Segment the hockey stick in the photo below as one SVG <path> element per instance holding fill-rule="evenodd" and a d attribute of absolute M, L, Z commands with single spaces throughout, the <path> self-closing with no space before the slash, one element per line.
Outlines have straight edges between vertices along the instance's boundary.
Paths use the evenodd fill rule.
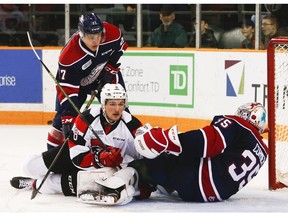
<path fill-rule="evenodd" d="M 97 92 L 93 90 L 91 91 L 91 95 L 90 99 L 87 104 L 84 110 L 84 111 L 88 109 L 93 101 L 95 97 L 98 92 Z"/>
<path fill-rule="evenodd" d="M 38 188 L 35 188 L 35 190 L 33 190 L 31 196 L 31 200 L 35 198 L 39 192 L 39 191 L 49 175 L 51 171 L 51 170 L 57 161 L 64 149 L 64 146 L 66 146 L 69 138 L 67 136 L 64 143 L 59 150 L 56 155 L 49 167 Z M 92 94 L 91 95 L 90 99 L 87 104 L 84 110 L 85 111 L 89 108 L 95 97 L 95 91 L 94 91 L 90 93 Z"/>

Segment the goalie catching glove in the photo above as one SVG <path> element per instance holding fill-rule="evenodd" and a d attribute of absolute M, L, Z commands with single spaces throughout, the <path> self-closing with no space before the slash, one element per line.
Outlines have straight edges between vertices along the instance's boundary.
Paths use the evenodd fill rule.
<path fill-rule="evenodd" d="M 148 126 L 149 129 L 147 131 L 147 126 L 144 125 L 145 129 L 140 128 L 138 129 L 146 132 L 141 134 L 141 135 L 136 136 L 135 140 L 134 141 L 136 150 L 142 155 L 147 158 L 151 159 L 155 158 L 164 152 L 178 156 L 182 151 L 182 147 L 179 140 L 178 135 L 178 130 L 177 125 L 174 126 L 169 129 L 165 130 L 162 128 L 152 128 Z"/>
<path fill-rule="evenodd" d="M 121 154 L 121 149 L 115 147 L 109 146 L 108 145 L 107 150 L 105 150 L 100 147 L 95 148 L 94 157 L 94 163 L 96 168 L 109 167 L 116 167 L 120 165 L 122 163 L 123 159 L 122 155 Z"/>

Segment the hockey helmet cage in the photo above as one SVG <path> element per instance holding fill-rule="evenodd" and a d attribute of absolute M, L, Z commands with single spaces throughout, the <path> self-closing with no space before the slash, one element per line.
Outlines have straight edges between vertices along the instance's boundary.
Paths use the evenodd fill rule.
<path fill-rule="evenodd" d="M 79 30 L 82 34 L 83 36 L 86 32 L 86 34 L 97 34 L 102 32 L 103 30 L 103 24 L 100 18 L 94 13 L 86 13 L 82 15 L 79 18 L 78 28 Z"/>
<path fill-rule="evenodd" d="M 105 84 L 101 91 L 100 95 L 100 99 L 102 107 L 104 107 L 107 99 L 121 99 L 125 100 L 125 107 L 127 107 L 127 94 L 125 90 L 121 84 L 112 84 L 109 83 Z"/>
<path fill-rule="evenodd" d="M 265 108 L 262 104 L 255 102 L 249 102 L 251 103 L 246 103 L 240 106 L 237 110 L 235 115 L 240 117 L 246 120 L 256 127 L 261 135 L 261 133 L 263 133 L 266 126 L 266 112 Z"/>

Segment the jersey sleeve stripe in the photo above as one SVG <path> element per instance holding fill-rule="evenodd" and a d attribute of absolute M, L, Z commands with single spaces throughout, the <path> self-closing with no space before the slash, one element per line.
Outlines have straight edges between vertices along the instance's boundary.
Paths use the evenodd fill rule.
<path fill-rule="evenodd" d="M 202 132 L 204 141 L 203 146 L 203 157 L 206 157 L 207 155 L 207 137 L 205 131 L 202 129 L 199 130 Z"/>
<path fill-rule="evenodd" d="M 205 195 L 202 183 L 202 174 L 203 160 L 205 159 L 201 158 L 200 160 L 199 169 L 198 177 L 199 187 L 202 197 L 205 203 L 206 201 L 207 203 L 207 199 Z"/>
<path fill-rule="evenodd" d="M 79 85 L 71 85 L 73 84 L 59 82 L 59 84 L 63 87 L 75 88 L 76 90 L 76 88 L 79 89 Z"/>
<path fill-rule="evenodd" d="M 61 100 L 60 101 L 60 105 L 62 105 L 65 101 L 69 100 L 66 98 L 66 96 Z M 67 96 L 69 96 L 69 98 L 76 97 L 79 95 L 77 94 L 72 94 Z M 59 94 L 59 96 L 60 96 L 60 95 Z"/>
<path fill-rule="evenodd" d="M 221 132 L 219 128 L 214 126 L 214 127 L 218 133 L 219 136 L 222 141 L 221 143 L 223 144 L 222 150 L 221 153 L 223 153 L 223 152 L 227 146 L 225 138 Z"/>
<path fill-rule="evenodd" d="M 212 166 L 211 160 L 212 159 L 208 158 L 208 162 L 209 176 L 210 182 L 213 189 L 214 193 L 216 196 L 218 200 L 218 201 L 222 201 L 222 200 L 216 187 L 213 179 L 213 175 Z"/>
<path fill-rule="evenodd" d="M 211 162 L 210 158 L 201 158 L 199 169 L 199 186 L 202 196 L 203 200 L 206 202 L 215 202 L 220 201 L 222 200 L 215 186 L 212 175 Z"/>
<path fill-rule="evenodd" d="M 206 126 L 208 127 L 204 127 L 202 133 L 203 133 L 203 137 L 205 140 L 204 148 L 203 157 L 212 157 L 222 152 L 223 152 L 226 147 L 226 143 L 225 139 L 222 134 L 218 127 L 210 126 Z"/>

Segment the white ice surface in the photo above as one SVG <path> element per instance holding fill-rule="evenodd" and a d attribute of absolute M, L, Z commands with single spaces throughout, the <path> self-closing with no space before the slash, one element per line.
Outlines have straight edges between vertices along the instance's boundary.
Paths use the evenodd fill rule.
<path fill-rule="evenodd" d="M 16 190 L 10 186 L 9 180 L 15 176 L 23 175 L 22 168 L 22 163 L 25 157 L 30 154 L 39 153 L 46 150 L 46 138 L 51 126 L 12 126 L 0 125 L 0 143 L 1 147 L 0 156 L 0 168 L 1 172 L 0 183 L 0 214 L 7 215 L 7 213 L 35 214 L 39 215 L 39 213 L 49 215 L 55 214 L 80 215 L 80 213 L 92 212 L 101 216 L 106 215 L 127 215 L 128 213 L 149 215 L 152 213 L 156 214 L 161 213 L 175 215 L 184 214 L 188 214 L 193 212 L 209 214 L 213 213 L 246 213 L 250 212 L 267 213 L 288 213 L 288 188 L 272 191 L 268 190 L 268 160 L 265 165 L 251 182 L 239 192 L 226 201 L 215 203 L 189 203 L 181 201 L 178 197 L 171 198 L 167 198 L 157 193 L 153 193 L 151 199 L 144 201 L 134 201 L 124 206 L 99 206 L 87 205 L 77 202 L 75 197 L 65 197 L 62 195 L 47 195 L 39 194 L 31 201 L 31 191 Z"/>

